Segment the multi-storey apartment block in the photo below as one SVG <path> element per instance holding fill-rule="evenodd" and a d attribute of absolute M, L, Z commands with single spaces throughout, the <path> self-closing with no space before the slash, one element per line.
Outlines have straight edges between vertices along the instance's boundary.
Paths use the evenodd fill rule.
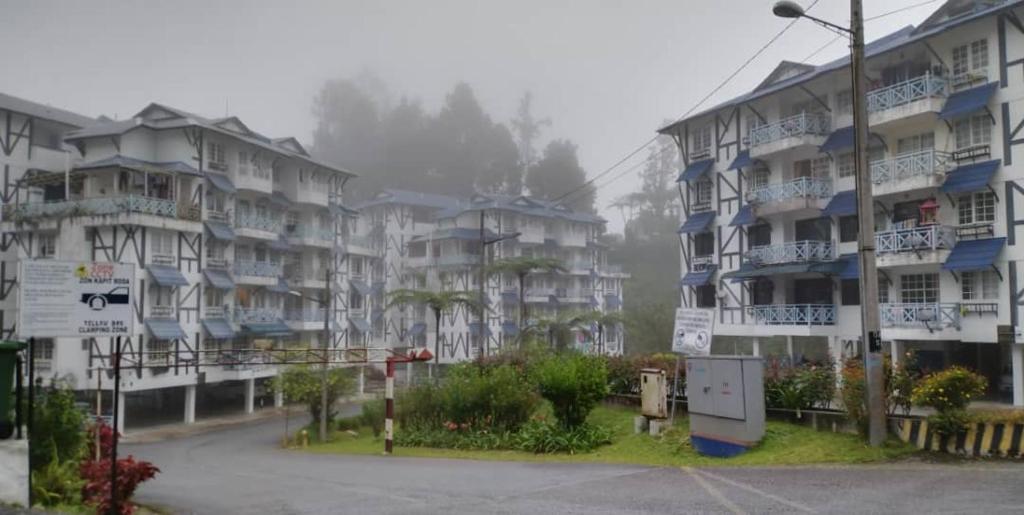
<path fill-rule="evenodd" d="M 294 138 L 271 139 L 254 132 L 235 117 L 211 119 L 153 103 L 128 121 L 94 121 L 65 114 L 49 119 L 31 112 L 19 114 L 29 117 L 28 160 L 5 162 L 6 186 L 2 230 L 9 255 L 1 270 L 7 298 L 16 286 L 16 259 L 55 259 L 129 262 L 136 266 L 135 333 L 123 342 L 125 377 L 121 391 L 129 400 L 127 418 L 131 421 L 133 407 L 184 405 L 183 421 L 195 420 L 198 385 L 207 391 L 219 384 L 241 386 L 247 411 L 252 411 L 259 384 L 277 371 L 260 363 L 247 364 L 244 349 L 289 346 L 323 346 L 326 324 L 330 347 L 363 345 L 367 331 L 354 309 L 349 313 L 349 271 L 345 236 L 355 214 L 341 205 L 342 190 L 353 174 L 313 159 Z M 110 367 L 111 343 L 108 339 L 63 339 L 40 342 L 37 353 L 42 374 L 64 377 L 77 389 L 96 388 L 96 368 Z M 5 333 L 16 334 L 14 307 L 9 301 L 1 314 Z M 102 388 L 110 389 L 110 380 L 102 377 Z"/>
<path fill-rule="evenodd" d="M 976 369 L 990 379 L 989 397 L 1024 405 L 1024 343 L 1013 335 L 1024 323 L 1021 307 L 1024 296 L 1024 231 L 1024 174 L 1021 130 L 1024 125 L 1024 29 L 1022 1 L 948 1 L 918 27 L 907 27 L 867 45 L 870 171 L 873 187 L 882 338 L 895 361 L 913 349 L 922 368 L 935 369 L 958 363 Z M 841 59 L 818 67 L 784 61 L 753 91 L 661 129 L 676 140 L 686 166 L 678 180 L 685 213 L 679 231 L 682 260 L 680 288 L 682 305 L 716 309 L 714 353 L 788 354 L 796 359 L 840 361 L 859 352 L 860 315 L 856 245 L 857 234 L 849 60 Z"/>
<path fill-rule="evenodd" d="M 555 316 L 559 311 L 620 310 L 622 305 L 622 282 L 626 275 L 616 266 L 607 264 L 606 247 L 597 239 L 604 231 L 604 219 L 530 197 L 478 194 L 468 199 L 397 190 L 386 190 L 359 206 L 360 216 L 352 242 L 364 242 L 366 248 L 349 247 L 351 263 L 361 260 L 369 278 L 362 286 L 369 294 L 362 304 L 371 306 L 373 339 L 395 346 L 425 346 L 438 349 L 440 363 L 450 363 L 477 357 L 482 342 L 486 352 L 495 352 L 517 336 L 519 296 L 517 278 L 489 274 L 484 290 L 484 303 L 489 307 L 483 323 L 466 308 L 442 316 L 439 342 L 435 342 L 435 320 L 424 306 L 386 309 L 388 292 L 401 288 L 478 292 L 480 279 L 481 249 L 486 247 L 485 262 L 516 256 L 552 257 L 563 261 L 566 273 L 532 275 L 527 279 L 526 296 L 531 319 Z M 622 353 L 622 327 L 605 328 L 602 336 L 580 341 L 580 347 L 595 352 Z M 362 297 L 357 286 L 352 293 L 353 298 Z"/>

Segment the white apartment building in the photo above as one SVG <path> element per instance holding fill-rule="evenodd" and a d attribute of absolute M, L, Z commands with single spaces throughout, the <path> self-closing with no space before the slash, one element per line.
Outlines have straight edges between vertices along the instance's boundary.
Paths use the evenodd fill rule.
<path fill-rule="evenodd" d="M 252 412 L 260 387 L 277 369 L 259 363 L 244 349 L 321 346 L 326 318 L 332 348 L 363 345 L 361 326 L 348 310 L 349 273 L 345 237 L 355 214 L 341 205 L 341 194 L 352 174 L 312 158 L 295 138 L 271 139 L 251 130 L 235 117 L 210 119 L 158 104 L 150 104 L 128 121 L 95 121 L 63 114 L 48 120 L 43 114 L 18 112 L 15 103 L 15 117 L 29 117 L 33 146 L 22 145 L 19 157 L 4 157 L 5 185 L 2 231 L 7 255 L 2 268 L 5 299 L 2 312 L 4 333 L 17 335 L 14 299 L 17 259 L 93 260 L 132 263 L 136 266 L 135 333 L 123 342 L 122 406 L 131 425 L 134 411 L 140 414 L 176 411 L 172 419 L 194 422 L 198 395 L 216 399 L 220 386 L 241 392 L 245 410 Z M 39 375 L 63 377 L 78 391 L 97 388 L 96 367 L 110 367 L 111 339 L 63 339 L 39 342 Z M 103 375 L 100 387 L 109 391 L 113 382 Z M 321 305 L 330 290 L 330 309 Z"/>
<path fill-rule="evenodd" d="M 1024 174 L 1021 131 L 1024 124 L 1024 2 L 950 0 L 917 27 L 907 27 L 867 45 L 868 108 L 871 137 L 870 166 L 874 197 L 880 313 L 884 348 L 898 361 L 906 350 L 915 350 L 921 367 L 933 370 L 957 363 L 975 369 L 990 379 L 989 398 L 1024 406 L 1024 346 L 1013 338 L 1021 324 L 1024 293 L 1024 233 L 1019 229 L 1024 223 Z M 682 261 L 680 286 L 682 305 L 715 308 L 717 315 L 712 352 L 791 356 L 796 360 L 839 360 L 859 353 L 860 315 L 856 242 L 857 235 L 849 61 L 845 58 L 819 66 L 783 62 L 752 91 L 659 130 L 675 139 L 686 165 L 678 180 L 684 211 L 679 232 Z"/>
<path fill-rule="evenodd" d="M 349 246 L 351 263 L 364 260 L 363 268 L 370 277 L 369 282 L 353 286 L 353 297 L 361 287 L 370 293 L 371 322 L 374 339 L 395 347 L 416 346 L 437 349 L 440 364 L 473 359 L 479 352 L 482 337 L 487 353 L 494 353 L 517 336 L 519 296 L 517 278 L 490 275 L 485 286 L 485 302 L 489 308 L 484 325 L 466 308 L 442 316 L 439 341 L 435 342 L 435 319 L 425 306 L 385 309 L 388 292 L 401 288 L 478 292 L 481 255 L 481 212 L 483 216 L 484 241 L 508 238 L 486 246 L 485 262 L 516 256 L 554 257 L 564 262 L 566 273 L 532 275 L 527 279 L 526 296 L 531 319 L 555 316 L 559 311 L 622 310 L 622 268 L 607 263 L 607 249 L 597 238 L 603 233 L 605 221 L 597 216 L 575 212 L 568 208 L 525 196 L 478 194 L 468 199 L 390 189 L 357 207 L 360 213 L 355 234 L 349 241 L 362 244 Z M 577 347 L 587 351 L 620 354 L 623 350 L 623 332 L 620 326 L 593 332 L 591 339 L 580 334 Z"/>

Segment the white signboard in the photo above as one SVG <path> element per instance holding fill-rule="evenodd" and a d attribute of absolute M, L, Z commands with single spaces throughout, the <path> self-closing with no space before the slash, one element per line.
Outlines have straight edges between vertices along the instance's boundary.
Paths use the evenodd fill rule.
<path fill-rule="evenodd" d="M 127 336 L 133 333 L 134 264 L 97 262 L 40 260 L 21 261 L 19 277 L 19 311 L 18 332 L 20 337 L 104 337 Z"/>
<path fill-rule="evenodd" d="M 710 353 L 714 322 L 714 309 L 686 308 L 681 307 L 676 310 L 672 347 L 672 351 L 690 356 L 706 356 Z"/>

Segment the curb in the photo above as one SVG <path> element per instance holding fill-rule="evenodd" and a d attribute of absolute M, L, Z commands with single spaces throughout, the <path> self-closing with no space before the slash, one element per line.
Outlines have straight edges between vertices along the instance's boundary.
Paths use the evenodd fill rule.
<path fill-rule="evenodd" d="M 982 423 L 971 424 L 968 430 L 954 437 L 942 437 L 931 430 L 926 419 L 893 419 L 892 429 L 902 441 L 913 445 L 920 449 L 974 457 L 991 457 L 996 456 L 1014 458 L 1024 458 L 1024 424 Z"/>

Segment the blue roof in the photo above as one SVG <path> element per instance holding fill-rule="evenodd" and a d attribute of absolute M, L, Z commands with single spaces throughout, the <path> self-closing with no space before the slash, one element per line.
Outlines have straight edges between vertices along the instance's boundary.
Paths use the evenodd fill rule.
<path fill-rule="evenodd" d="M 961 166 L 948 173 L 944 182 L 939 189 L 940 192 L 952 194 L 959 193 L 967 193 L 981 190 L 987 187 L 996 170 L 1001 165 L 1001 160 L 997 159 L 988 161 Z"/>
<path fill-rule="evenodd" d="M 992 266 L 998 254 L 1005 244 L 1006 237 L 959 241 L 952 250 L 946 261 L 942 266 L 943 270 L 956 271 L 970 271 L 987 269 Z"/>
<path fill-rule="evenodd" d="M 174 172 L 189 175 L 200 175 L 199 171 L 190 165 L 180 161 L 162 162 L 156 162 L 143 160 L 120 155 L 119 154 L 107 158 L 75 166 L 75 170 L 84 170 L 114 167 L 118 167 L 151 172 Z"/>
<path fill-rule="evenodd" d="M 427 325 L 423 322 L 417 322 L 410 327 L 408 331 L 408 336 L 414 337 L 422 334 L 426 331 Z"/>
<path fill-rule="evenodd" d="M 682 279 L 680 281 L 680 286 L 690 286 L 694 287 L 699 286 L 703 286 L 709 284 L 716 271 L 716 266 L 707 266 L 704 271 L 690 272 Z"/>
<path fill-rule="evenodd" d="M 847 190 L 836 193 L 822 211 L 822 216 L 844 216 L 855 215 L 857 212 L 857 203 L 855 190 Z"/>
<path fill-rule="evenodd" d="M 235 288 L 235 284 L 229 274 L 223 270 L 206 268 L 203 273 L 208 282 L 215 288 L 223 290 L 230 290 Z"/>
<path fill-rule="evenodd" d="M 242 328 L 246 331 L 253 334 L 263 336 L 287 336 L 292 334 L 292 330 L 281 320 L 270 322 L 263 322 L 243 323 Z"/>
<path fill-rule="evenodd" d="M 174 287 L 188 285 L 188 281 L 177 268 L 171 266 L 150 264 L 146 268 L 152 278 L 158 285 L 166 287 Z"/>
<path fill-rule="evenodd" d="M 283 278 L 278 278 L 278 282 L 274 285 L 266 286 L 266 290 L 271 292 L 278 293 L 289 293 L 291 290 Z"/>
<path fill-rule="evenodd" d="M 716 215 L 716 212 L 712 211 L 703 212 L 691 214 L 687 219 L 680 227 L 677 232 L 680 234 L 688 234 L 697 233 L 705 231 L 714 219 Z"/>
<path fill-rule="evenodd" d="M 750 158 L 749 150 L 742 150 L 732 162 L 727 169 L 730 170 L 734 170 L 748 167 L 753 166 L 754 160 Z"/>
<path fill-rule="evenodd" d="M 519 330 L 518 326 L 516 322 L 507 320 L 507 321 L 502 322 L 501 326 L 502 328 L 502 332 L 506 335 L 510 335 L 510 336 L 518 334 Z"/>
<path fill-rule="evenodd" d="M 206 228 L 215 239 L 223 241 L 233 241 L 237 238 L 232 227 L 226 223 L 214 221 L 207 221 L 205 224 Z"/>
<path fill-rule="evenodd" d="M 422 241 L 452 239 L 466 241 L 479 241 L 480 237 L 480 232 L 479 228 L 453 227 L 455 228 L 446 228 L 426 234 L 413 236 L 409 241 L 410 243 Z M 489 229 L 485 228 L 484 233 L 485 240 L 491 240 L 497 238 L 497 234 Z"/>
<path fill-rule="evenodd" d="M 362 295 L 367 296 L 371 294 L 373 290 L 373 288 L 365 282 L 361 280 L 355 279 L 350 279 L 349 284 L 354 288 Z"/>
<path fill-rule="evenodd" d="M 714 163 L 714 159 L 706 159 L 703 160 L 691 162 L 679 175 L 676 182 L 691 182 L 701 177 L 711 168 Z"/>
<path fill-rule="evenodd" d="M 828 275 L 836 275 L 841 273 L 846 265 L 846 263 L 838 260 L 830 262 L 810 262 L 770 265 L 759 267 L 749 263 L 742 263 L 740 269 L 722 274 L 722 279 L 732 279 L 732 281 L 773 276 L 783 274 L 816 273 Z"/>
<path fill-rule="evenodd" d="M 843 265 L 838 274 L 841 279 L 859 279 L 860 275 L 858 258 L 857 254 L 845 254 L 840 256 L 838 261 L 843 264 Z"/>
<path fill-rule="evenodd" d="M 853 125 L 838 129 L 831 133 L 823 144 L 819 148 L 819 153 L 833 153 L 853 148 L 855 144 L 855 133 Z M 869 145 L 873 145 L 877 146 L 885 143 L 880 136 L 874 133 L 869 133 Z"/>
<path fill-rule="evenodd" d="M 471 336 L 479 336 L 481 325 L 483 328 L 484 336 L 488 337 L 492 336 L 492 332 L 487 324 L 482 324 L 479 322 L 470 322 L 469 327 Z"/>
<path fill-rule="evenodd" d="M 748 205 L 741 206 L 739 210 L 732 220 L 729 224 L 732 227 L 753 224 L 756 220 L 751 204 L 746 204 Z"/>
<path fill-rule="evenodd" d="M 160 340 L 183 340 L 187 338 L 185 333 L 176 319 L 149 318 L 145 320 L 144 324 L 154 338 Z"/>
<path fill-rule="evenodd" d="M 352 327 L 359 332 L 364 333 L 369 333 L 372 329 L 370 325 L 364 318 L 354 317 L 350 317 L 349 321 Z"/>
<path fill-rule="evenodd" d="M 469 201 L 465 201 L 436 213 L 436 219 L 446 219 L 456 217 L 465 212 L 478 211 L 483 209 L 492 210 L 509 211 L 525 215 L 561 219 L 573 222 L 588 223 L 606 223 L 604 219 L 597 215 L 581 212 L 577 212 L 566 206 L 552 201 L 520 195 L 478 194 L 473 196 Z"/>
<path fill-rule="evenodd" d="M 201 323 L 203 328 L 204 328 L 212 339 L 231 339 L 235 337 L 235 332 L 226 319 L 222 318 L 210 318 L 208 319 L 203 319 Z"/>
<path fill-rule="evenodd" d="M 206 176 L 207 180 L 217 189 L 227 194 L 234 194 L 238 191 L 231 181 L 227 176 L 217 173 L 207 173 Z"/>
<path fill-rule="evenodd" d="M 980 86 L 966 90 L 954 93 L 947 98 L 942 110 L 939 114 L 939 118 L 943 120 L 950 120 L 969 115 L 986 107 L 995 91 L 998 86 L 998 82 L 991 82 Z"/>

